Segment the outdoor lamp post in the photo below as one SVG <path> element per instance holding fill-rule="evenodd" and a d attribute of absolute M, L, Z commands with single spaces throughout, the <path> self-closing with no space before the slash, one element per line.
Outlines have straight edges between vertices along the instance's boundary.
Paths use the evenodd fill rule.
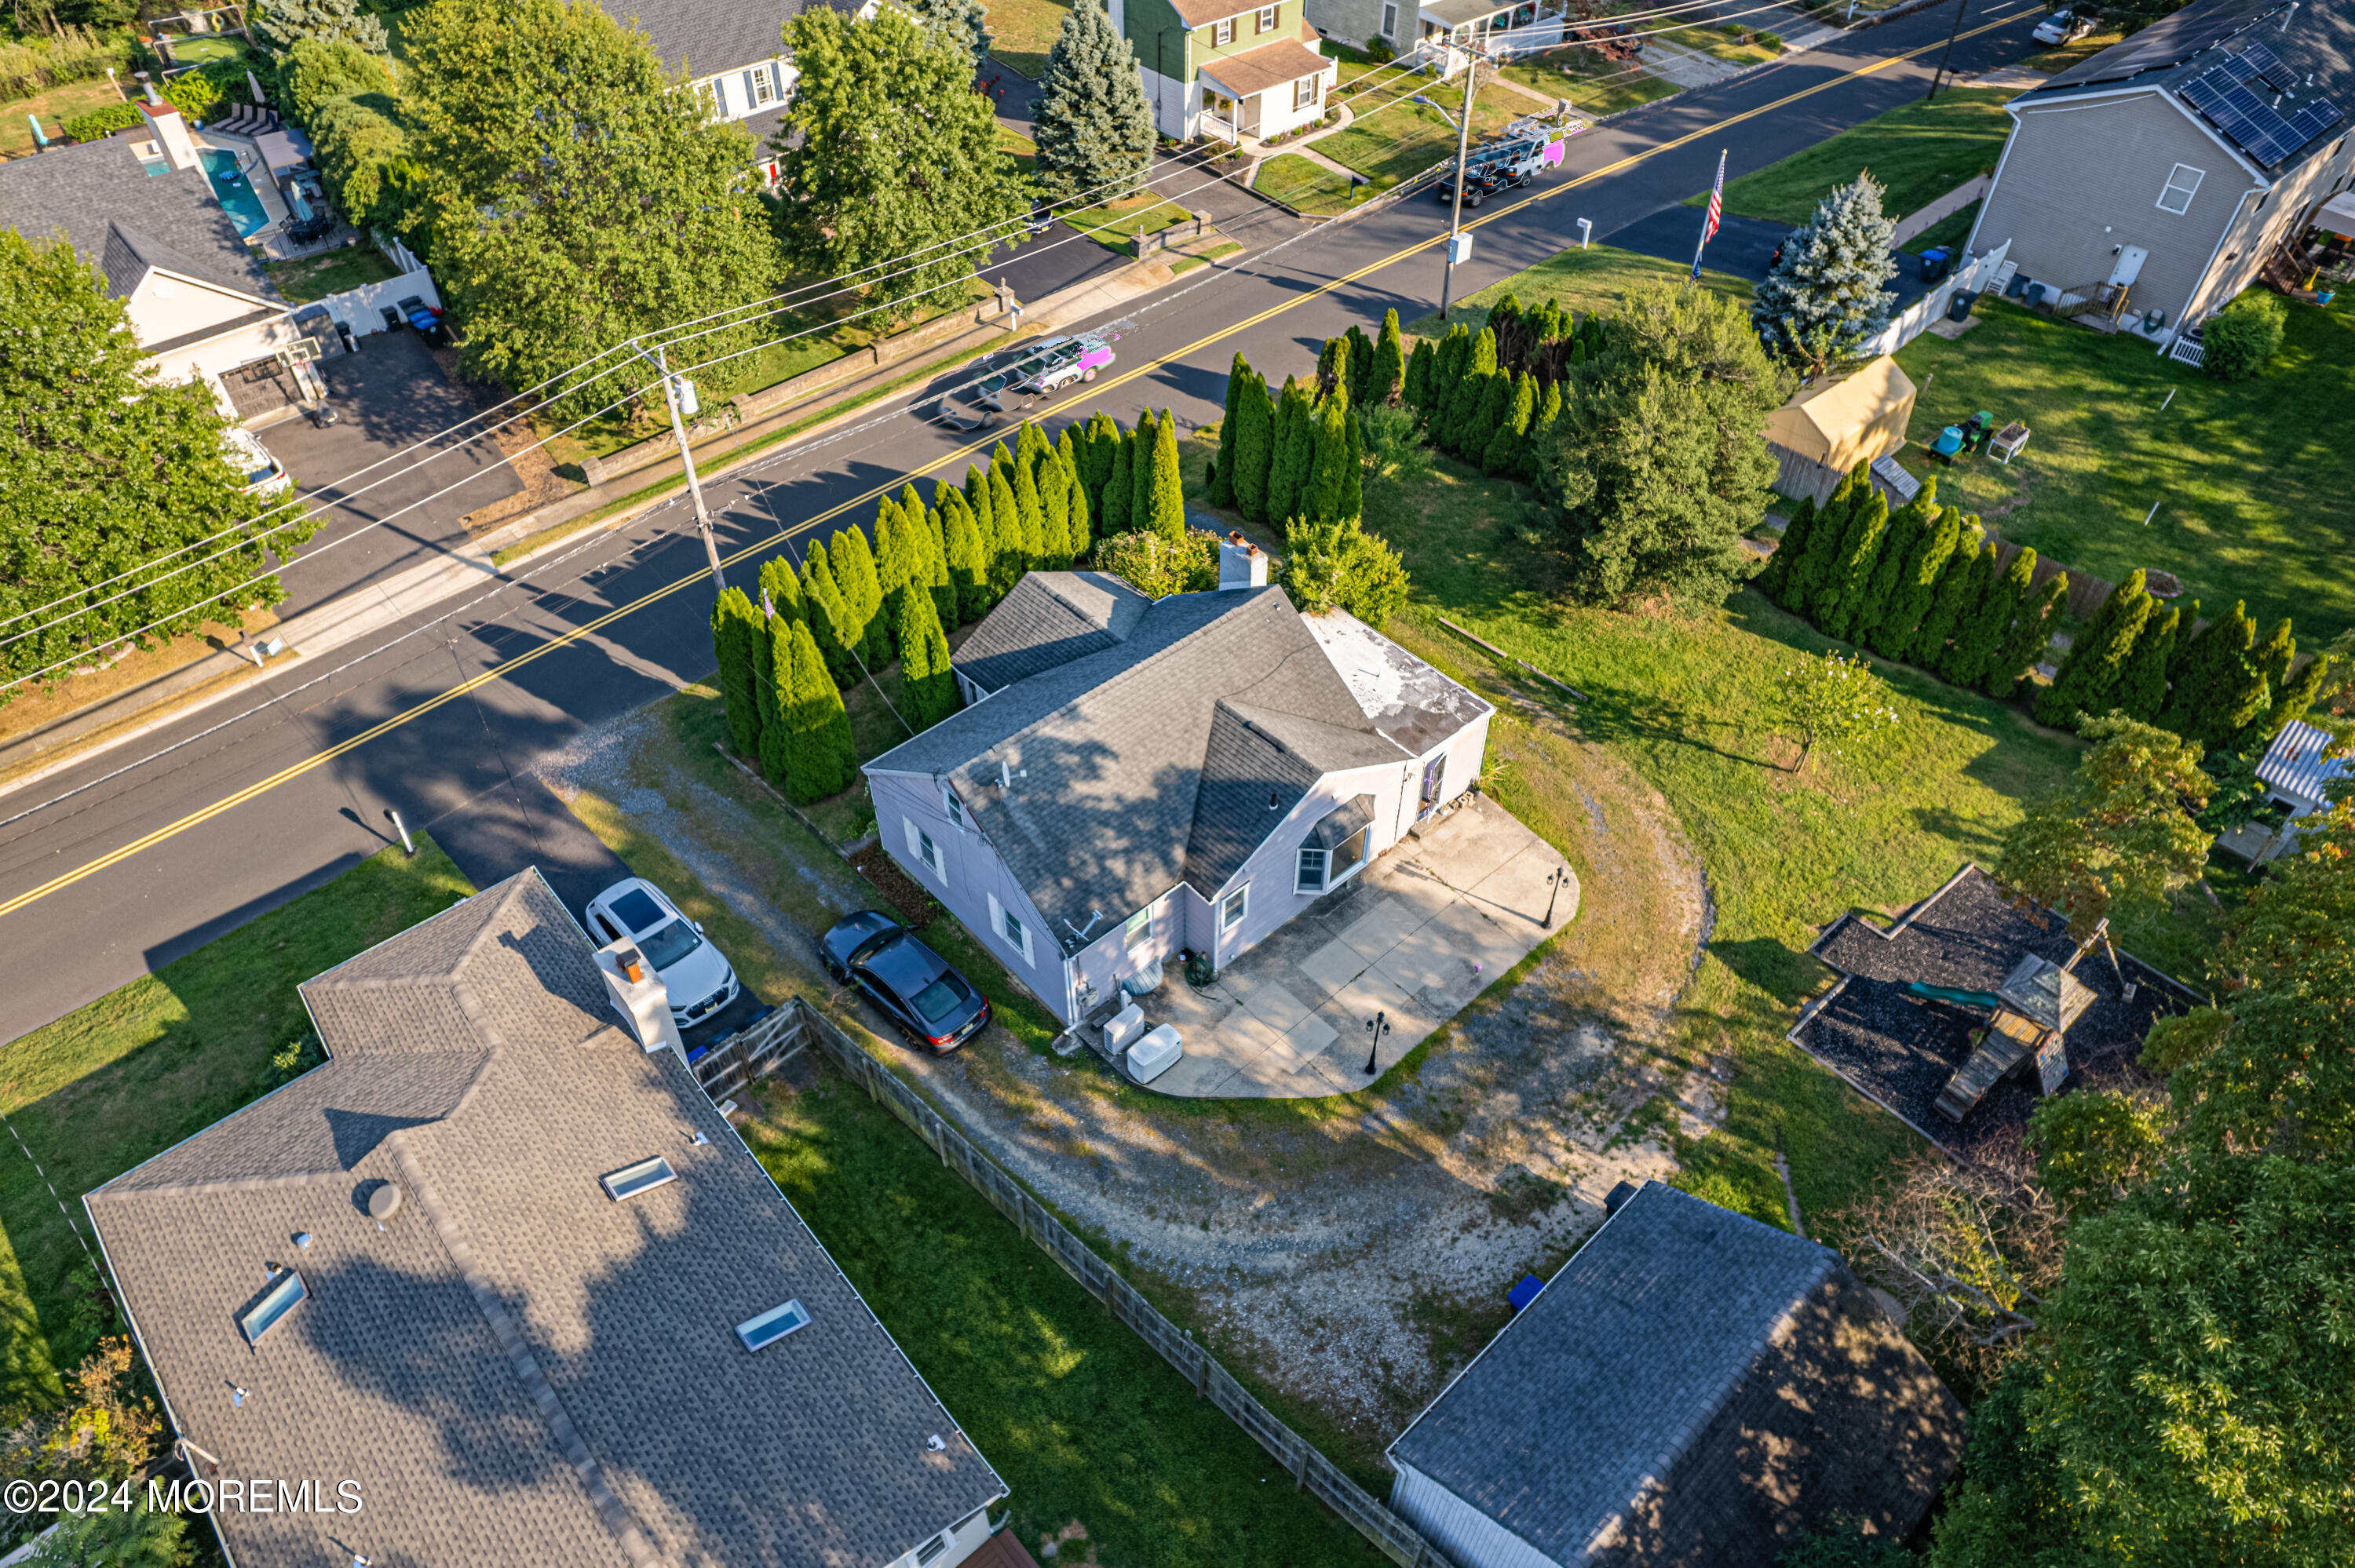
<path fill-rule="evenodd" d="M 1548 910 L 1543 923 L 1545 927 L 1550 929 L 1554 920 L 1555 902 L 1561 885 L 1569 878 L 1566 866 L 1559 869 L 1549 876 L 1550 889 Z"/>
<path fill-rule="evenodd" d="M 1369 1051 L 1365 1071 L 1369 1077 L 1377 1073 L 1377 1055 L 1380 1039 L 1391 1031 L 1386 1017 L 1386 1012 L 1378 1011 L 1376 1018 L 1367 1022 L 1365 1026 L 1370 1036 Z"/>

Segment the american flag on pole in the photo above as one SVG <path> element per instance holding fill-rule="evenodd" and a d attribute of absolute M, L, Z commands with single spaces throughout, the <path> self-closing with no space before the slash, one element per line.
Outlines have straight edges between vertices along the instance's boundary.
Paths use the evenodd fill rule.
<path fill-rule="evenodd" d="M 1720 228 L 1722 211 L 1722 192 L 1727 154 L 1721 149 L 1720 163 L 1706 209 L 1705 219 L 1688 281 L 1698 281 L 1703 252 L 1708 242 Z"/>

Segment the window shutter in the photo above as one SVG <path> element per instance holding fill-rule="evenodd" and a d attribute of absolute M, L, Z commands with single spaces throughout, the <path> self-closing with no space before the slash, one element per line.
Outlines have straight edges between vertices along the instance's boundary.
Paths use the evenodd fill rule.
<path fill-rule="evenodd" d="M 907 844 L 911 855 L 921 862 L 924 859 L 920 831 L 912 820 L 903 816 L 903 826 L 905 830 Z"/>

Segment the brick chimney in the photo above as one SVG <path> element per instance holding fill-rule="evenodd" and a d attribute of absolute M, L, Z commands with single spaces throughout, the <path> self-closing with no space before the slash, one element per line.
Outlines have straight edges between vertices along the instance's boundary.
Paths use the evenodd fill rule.
<path fill-rule="evenodd" d="M 197 151 L 185 119 L 176 108 L 162 99 L 152 80 L 145 85 L 145 100 L 138 105 L 173 170 L 185 170 L 198 166 Z"/>

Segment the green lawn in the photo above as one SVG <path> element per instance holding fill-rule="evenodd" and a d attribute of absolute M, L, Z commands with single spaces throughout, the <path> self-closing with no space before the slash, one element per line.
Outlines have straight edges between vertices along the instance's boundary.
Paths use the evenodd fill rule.
<path fill-rule="evenodd" d="M 1901 249 L 1906 253 L 1915 255 L 1939 246 L 1945 246 L 1959 250 L 1967 238 L 1983 204 L 1975 200 L 1904 243 Z"/>
<path fill-rule="evenodd" d="M 115 88 L 101 78 L 94 81 L 71 82 L 0 106 L 0 157 L 21 157 L 33 152 L 36 145 L 28 116 L 38 116 L 44 132 L 53 143 L 62 136 L 62 122 L 122 100 Z"/>
<path fill-rule="evenodd" d="M 1782 51 L 1779 42 L 1770 44 L 1759 41 L 1760 35 L 1738 24 L 1681 26 L 1661 35 L 1664 41 L 1733 64 L 1750 66 L 1780 58 Z"/>
<path fill-rule="evenodd" d="M 390 848 L 325 885 L 7 1045 L 0 1106 L 31 1157 L 5 1139 L 0 1158 L 0 1410 L 55 1396 L 59 1373 L 71 1370 L 102 1332 L 120 1331 L 85 1276 L 80 1194 L 209 1125 L 293 1075 L 274 1058 L 300 1045 L 305 1067 L 318 1057 L 296 985 L 431 915 L 473 889 L 443 854 L 421 835 L 415 860 Z M 50 1194 L 50 1183 L 71 1212 L 73 1230 Z"/>
<path fill-rule="evenodd" d="M 2101 334 L 1998 301 L 1980 304 L 1985 322 L 1955 342 L 1924 334 L 1898 355 L 1922 395 L 1911 428 L 1917 441 L 1983 408 L 2002 422 L 2019 418 L 2032 429 L 2031 443 L 2009 467 L 1977 460 L 1941 472 L 1943 491 L 2040 552 L 2115 583 L 2137 567 L 2169 569 L 2211 608 L 2243 599 L 2261 623 L 2294 613 L 2303 644 L 2313 646 L 2355 623 L 2355 581 L 2347 566 L 2355 531 L 2347 499 L 2355 490 L 2355 456 L 2344 438 L 2344 411 L 2355 407 L 2355 312 L 2291 303 L 2286 348 L 2268 373 L 2250 382 L 2224 384 L 2161 356 L 2139 338 Z"/>
<path fill-rule="evenodd" d="M 1807 220 L 1820 198 L 1868 169 L 1885 188 L 1883 209 L 1892 219 L 1916 210 L 1976 175 L 1994 169 L 2010 124 L 2000 105 L 2016 94 L 2008 90 L 1948 90 L 1932 102 L 1915 101 L 1888 111 L 1769 166 L 1729 182 L 1724 194 L 1725 209 L 1733 214 L 1795 225 Z M 1687 205 L 1702 205 L 1704 193 L 1688 198 Z"/>
<path fill-rule="evenodd" d="M 1506 67 L 1502 73 L 1506 79 L 1550 98 L 1570 98 L 1577 112 L 1593 120 L 1665 98 L 1681 90 L 1676 84 L 1646 72 L 1640 65 L 1624 65 L 1602 59 L 1582 48 L 1575 48 L 1533 58 Z"/>
<path fill-rule="evenodd" d="M 300 303 L 324 298 L 327 295 L 400 276 L 398 270 L 374 246 L 363 244 L 314 258 L 262 262 L 263 269 L 280 293 L 292 302 Z"/>
<path fill-rule="evenodd" d="M 1434 313 L 1405 324 L 1405 332 L 1424 337 L 1444 333 L 1447 325 L 1460 321 L 1477 332 L 1491 307 L 1511 291 L 1525 307 L 1542 302 L 1559 303 L 1583 314 L 1600 309 L 1607 314 L 1615 310 L 1629 286 L 1641 282 L 1682 281 L 1689 270 L 1687 266 L 1599 244 L 1584 249 L 1572 248 L 1454 303 L 1444 322 Z M 1703 269 L 1703 285 L 1733 300 L 1747 302 L 1753 286 L 1745 280 Z"/>
<path fill-rule="evenodd" d="M 1457 113 L 1462 102 L 1461 87 L 1412 75 L 1402 76 L 1394 69 L 1344 60 L 1340 63 L 1336 98 L 1350 94 L 1359 79 L 1380 72 L 1381 83 L 1350 102 L 1353 119 L 1349 127 L 1319 139 L 1315 145 L 1319 153 L 1369 177 L 1375 190 L 1384 189 L 1455 154 L 1459 132 L 1445 117 Z M 1518 97 L 1499 92 L 1476 96 L 1473 132 L 1474 143 L 1497 132 L 1534 106 Z M 1427 105 L 1408 101 L 1418 94 L 1444 108 L 1446 115 Z"/>
<path fill-rule="evenodd" d="M 2097 32 L 2072 44 L 2031 57 L 2021 63 L 2030 69 L 2044 73 L 2054 74 L 2070 68 L 2103 50 L 2123 41 L 2124 34 L 2115 31 Z"/>
<path fill-rule="evenodd" d="M 1260 164 L 1252 188 L 1308 214 L 1322 215 L 1338 214 L 1363 201 L 1372 189 L 1369 185 L 1355 185 L 1345 176 L 1298 154 L 1282 154 Z"/>
<path fill-rule="evenodd" d="M 766 1087 L 747 1140 L 838 1264 L 1011 1489 L 1012 1527 L 1032 1552 L 1076 1521 L 1086 1538 L 1060 1542 L 1063 1559 L 1143 1568 L 1190 1568 L 1212 1563 L 1306 1568 L 1375 1568 L 1382 1557 L 1321 1503 L 1301 1492 L 1263 1450 L 941 1161 L 913 1133 L 829 1068 L 808 1088 Z"/>
<path fill-rule="evenodd" d="M 1070 6 L 1056 0 L 986 0 L 986 25 L 992 37 L 991 57 L 1034 81 L 1042 78 L 1047 59 Z"/>
<path fill-rule="evenodd" d="M 260 62 L 257 53 L 241 38 L 217 34 L 207 36 L 185 36 L 174 38 L 172 46 L 175 60 L 179 64 L 198 66 L 226 63 L 258 66 Z"/>
<path fill-rule="evenodd" d="M 1138 234 L 1151 234 L 1193 219 L 1191 211 L 1176 202 L 1159 198 L 1148 191 L 1135 197 L 1070 210 L 1057 215 L 1070 227 L 1126 254 Z"/>

